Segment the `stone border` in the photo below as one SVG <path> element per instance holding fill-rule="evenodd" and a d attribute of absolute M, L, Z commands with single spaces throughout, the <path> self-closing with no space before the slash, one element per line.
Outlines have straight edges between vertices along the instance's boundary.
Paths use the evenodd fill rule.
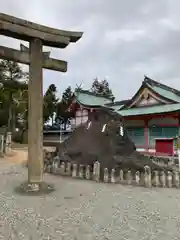
<path fill-rule="evenodd" d="M 160 156 L 162 157 L 156 156 L 149 156 L 149 160 L 162 167 L 168 167 L 168 166 L 172 168 L 173 169 L 179 170 L 179 164 L 178 157 L 164 157 Z"/>
<path fill-rule="evenodd" d="M 53 153 L 45 152 L 46 158 L 44 172 L 51 173 L 56 175 L 67 176 L 77 179 L 81 179 L 92 180 L 96 182 L 100 182 L 109 183 L 131 185 L 141 186 L 149 188 L 153 187 L 170 188 L 174 187 L 176 188 L 180 188 L 180 172 L 176 170 L 170 171 L 164 172 L 166 171 L 154 171 L 152 172 L 149 166 L 144 166 L 144 172 L 140 172 L 138 171 L 134 172 L 130 170 L 126 171 L 121 169 L 118 173 L 114 168 L 110 170 L 106 168 L 102 171 L 100 164 L 98 161 L 94 162 L 93 171 L 91 171 L 91 165 L 84 166 L 86 165 L 80 165 L 62 162 L 60 165 L 59 157 L 52 157 Z M 50 161 L 48 161 L 48 157 Z M 100 173 L 101 171 L 104 173 Z"/>

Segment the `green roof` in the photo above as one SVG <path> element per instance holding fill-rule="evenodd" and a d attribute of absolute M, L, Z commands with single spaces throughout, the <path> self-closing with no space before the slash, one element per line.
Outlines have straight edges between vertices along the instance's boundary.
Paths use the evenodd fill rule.
<path fill-rule="evenodd" d="M 84 91 L 84 93 L 79 91 L 80 92 L 75 92 L 76 100 L 79 104 L 89 106 L 95 107 L 96 106 L 104 106 L 105 104 L 112 103 L 112 100 L 108 98 L 102 97 L 104 96 L 99 96 L 94 94 L 88 93 Z"/>
<path fill-rule="evenodd" d="M 80 90 L 75 92 L 76 101 L 81 105 L 92 108 L 101 107 L 106 107 L 112 109 L 123 116 L 129 116 L 146 115 L 151 114 L 166 113 L 171 112 L 180 111 L 180 91 L 177 90 L 162 84 L 151 79 L 145 76 L 143 83 L 138 91 L 131 100 L 127 100 L 115 102 L 113 102 L 113 98 L 108 98 L 101 95 L 96 94 L 86 90 Z M 148 88 L 151 92 L 151 90 L 155 92 L 163 98 L 172 102 L 171 104 L 151 105 L 152 106 L 136 107 L 128 108 L 128 104 L 132 103 L 137 94 L 141 94 L 143 88 Z"/>
<path fill-rule="evenodd" d="M 113 106 L 112 104 L 111 108 L 115 110 L 116 111 L 117 111 L 122 107 L 125 105 L 119 105 Z"/>
<path fill-rule="evenodd" d="M 170 112 L 179 111 L 180 111 L 180 103 L 176 103 L 174 104 L 170 104 L 154 106 L 146 107 L 133 108 L 127 109 L 116 111 L 118 113 L 123 116 L 133 116 L 140 115 L 155 114 L 167 112 L 166 113 Z"/>
<path fill-rule="evenodd" d="M 172 100 L 176 102 L 180 102 L 180 96 L 179 96 L 173 92 L 165 89 L 161 87 L 155 86 L 151 86 L 148 84 L 149 87 L 160 95 Z"/>

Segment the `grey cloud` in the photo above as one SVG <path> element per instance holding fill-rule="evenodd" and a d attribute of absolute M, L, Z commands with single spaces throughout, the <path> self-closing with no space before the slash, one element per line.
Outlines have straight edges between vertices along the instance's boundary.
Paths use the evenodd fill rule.
<path fill-rule="evenodd" d="M 179 66 L 180 54 L 180 49 L 179 45 L 180 39 L 180 16 L 179 14 L 180 4 L 179 0 L 139 0 L 135 1 L 129 0 L 124 1 L 122 0 L 98 0 L 94 1 L 84 0 L 55 0 L 51 1 L 37 0 L 33 0 L 25 2 L 21 0 L 17 1 L 7 0 L 1 3 L 1 11 L 44 24 L 63 29 L 71 30 L 84 31 L 83 37 L 78 43 L 73 44 L 62 50 L 52 49 L 52 56 L 68 61 L 68 72 L 65 74 L 48 71 L 44 71 L 44 87 L 46 88 L 52 82 L 56 84 L 60 93 L 69 85 L 75 86 L 83 81 L 85 89 L 90 87 L 93 78 L 97 76 L 101 78 L 107 78 L 117 98 L 122 99 L 131 97 L 140 85 L 144 74 L 180 89 L 180 83 L 178 80 L 180 76 Z M 5 41 L 3 37 L 0 43 L 8 45 L 12 47 L 19 47 L 19 41 Z"/>

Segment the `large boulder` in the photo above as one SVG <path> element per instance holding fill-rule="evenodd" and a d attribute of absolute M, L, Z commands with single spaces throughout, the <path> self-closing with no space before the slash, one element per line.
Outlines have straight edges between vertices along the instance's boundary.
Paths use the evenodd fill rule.
<path fill-rule="evenodd" d="M 152 170 L 159 170 L 163 169 L 163 168 L 152 162 L 148 157 L 144 156 L 137 152 L 134 144 L 128 136 L 124 123 L 123 118 L 118 114 L 106 108 L 102 108 L 91 113 L 88 122 L 76 128 L 72 135 L 57 148 L 56 152 L 60 159 L 60 160 L 80 164 L 93 166 L 94 161 L 99 161 L 101 166 L 101 171 L 105 168 L 111 169 L 114 168 L 117 170 L 122 169 L 126 170 L 130 169 L 133 171 L 144 171 L 144 166 L 146 165 L 150 166 Z"/>

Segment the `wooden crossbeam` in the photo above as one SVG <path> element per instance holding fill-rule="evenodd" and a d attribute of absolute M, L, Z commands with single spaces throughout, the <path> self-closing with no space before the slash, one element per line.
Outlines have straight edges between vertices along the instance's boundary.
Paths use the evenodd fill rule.
<path fill-rule="evenodd" d="M 30 60 L 29 53 L 25 51 L 21 51 L 14 49 L 2 46 L 0 46 L 0 59 L 2 59 L 14 61 L 24 64 L 30 65 Z M 51 58 L 47 59 L 43 59 L 43 68 L 52 70 L 57 71 L 63 72 L 67 72 L 67 62 L 65 61 L 60 60 Z"/>

